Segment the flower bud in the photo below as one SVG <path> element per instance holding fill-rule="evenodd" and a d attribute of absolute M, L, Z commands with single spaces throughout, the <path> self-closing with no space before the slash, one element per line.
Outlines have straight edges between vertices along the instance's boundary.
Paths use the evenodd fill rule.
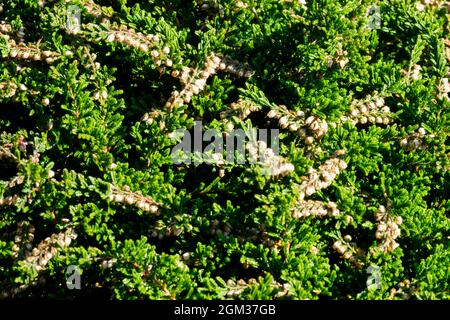
<path fill-rule="evenodd" d="M 116 34 L 112 33 L 111 34 L 110 33 L 106 39 L 107 42 L 113 42 L 115 39 L 115 35 Z"/>

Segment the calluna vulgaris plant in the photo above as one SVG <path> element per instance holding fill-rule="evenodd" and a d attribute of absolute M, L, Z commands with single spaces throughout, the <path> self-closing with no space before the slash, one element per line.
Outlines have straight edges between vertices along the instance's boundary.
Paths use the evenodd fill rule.
<path fill-rule="evenodd" d="M 444 299 L 450 298 L 450 125 L 449 76 L 450 46 L 449 3 L 444 1 L 226 0 L 220 1 L 54 0 L 3 0 L 0 10 L 0 297 L 95 297 L 127 299 Z M 176 129 L 192 130 L 195 121 L 202 121 L 205 129 L 214 129 L 226 135 L 236 129 L 280 129 L 278 155 L 265 141 L 253 140 L 246 146 L 247 157 L 256 158 L 262 148 L 263 162 L 174 164 L 171 157 Z M 68 266 L 76 266 L 81 274 L 81 290 L 69 290 L 66 284 Z M 379 270 L 378 286 L 367 285 L 373 267 Z M 216 160 L 225 159 L 223 154 L 214 154 Z M 378 11 L 379 25 L 372 22 Z"/>

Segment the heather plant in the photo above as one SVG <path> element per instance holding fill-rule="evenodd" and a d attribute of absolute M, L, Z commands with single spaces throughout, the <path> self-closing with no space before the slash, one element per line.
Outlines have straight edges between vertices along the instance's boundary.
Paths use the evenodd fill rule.
<path fill-rule="evenodd" d="M 442 1 L 229 0 L 151 1 L 126 0 L 7 0 L 0 4 L 0 298 L 39 297 L 65 299 L 95 297 L 111 299 L 450 299 L 450 166 L 449 3 Z M 239 129 L 246 133 L 259 129 L 279 129 L 277 153 L 264 141 L 254 139 L 245 147 L 245 156 L 251 160 L 263 153 L 262 161 L 224 162 L 225 154 L 215 154 L 211 162 L 174 163 L 171 156 L 179 130 L 192 132 L 196 121 L 226 136 Z M 75 272 L 80 285 L 70 285 Z"/>

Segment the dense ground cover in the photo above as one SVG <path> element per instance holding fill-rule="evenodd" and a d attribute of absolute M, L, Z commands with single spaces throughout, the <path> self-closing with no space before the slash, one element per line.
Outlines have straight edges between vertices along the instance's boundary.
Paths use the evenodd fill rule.
<path fill-rule="evenodd" d="M 448 299 L 450 278 L 449 218 L 450 162 L 449 5 L 441 1 L 337 1 L 333 0 L 189 1 L 85 0 L 65 1 L 9 0 L 0 5 L 0 235 L 0 292 L 3 297 L 92 297 L 134 299 Z M 172 150 L 180 141 L 177 129 L 193 130 L 195 121 L 201 121 L 204 128 L 231 133 L 233 129 L 279 129 L 279 155 L 266 148 L 266 157 L 258 163 L 227 163 L 216 152 L 213 163 L 173 163 Z M 254 140 L 247 148 L 249 158 L 261 144 Z M 76 289 L 78 272 L 82 289 Z"/>

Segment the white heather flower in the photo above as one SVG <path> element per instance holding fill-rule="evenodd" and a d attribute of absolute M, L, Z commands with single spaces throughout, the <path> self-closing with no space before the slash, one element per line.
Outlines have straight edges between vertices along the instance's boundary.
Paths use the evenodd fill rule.
<path fill-rule="evenodd" d="M 273 118 L 277 116 L 277 112 L 274 110 L 270 110 L 267 115 L 268 118 Z"/>
<path fill-rule="evenodd" d="M 310 185 L 309 184 L 306 188 L 305 192 L 307 196 L 308 195 L 309 196 L 315 193 L 316 190 L 315 190 L 314 186 Z"/>
<path fill-rule="evenodd" d="M 338 166 L 340 170 L 345 170 L 347 167 L 347 163 L 345 161 L 341 160 L 338 162 Z"/>
<path fill-rule="evenodd" d="M 283 116 L 283 117 L 279 119 L 279 123 L 282 128 L 288 127 L 287 126 L 288 122 L 288 118 L 287 116 Z"/>
<path fill-rule="evenodd" d="M 339 61 L 339 65 L 342 70 L 344 67 L 345 67 L 349 60 L 347 59 L 343 59 Z"/>
<path fill-rule="evenodd" d="M 418 80 L 420 76 L 420 70 L 422 69 L 420 65 L 415 65 L 412 72 L 411 77 L 414 80 Z"/>
<path fill-rule="evenodd" d="M 144 52 L 147 52 L 148 50 L 148 46 L 145 44 L 140 44 L 139 49 Z"/>
<path fill-rule="evenodd" d="M 450 87 L 449 80 L 448 78 L 444 78 L 441 80 L 442 86 L 442 92 L 445 93 L 449 93 L 450 91 Z"/>
<path fill-rule="evenodd" d="M 198 94 L 200 90 L 199 87 L 194 84 L 191 86 L 191 89 L 194 94 Z"/>
<path fill-rule="evenodd" d="M 114 201 L 117 202 L 122 203 L 124 200 L 124 196 L 121 194 L 115 194 L 114 197 Z"/>
<path fill-rule="evenodd" d="M 425 136 L 426 134 L 426 133 L 425 129 L 421 127 L 421 128 L 418 129 L 418 132 L 420 136 Z"/>
<path fill-rule="evenodd" d="M 293 131 L 297 131 L 299 128 L 298 124 L 294 123 L 289 126 L 289 130 Z"/>
<path fill-rule="evenodd" d="M 69 246 L 72 240 L 69 236 L 66 236 L 64 240 L 65 245 L 68 246 Z"/>
<path fill-rule="evenodd" d="M 355 110 L 354 108 L 351 112 L 351 115 L 354 117 L 358 116 L 359 112 L 359 110 L 355 108 Z"/>
<path fill-rule="evenodd" d="M 170 48 L 168 47 L 164 47 L 162 51 L 163 51 L 163 53 L 167 55 L 168 54 L 170 53 Z"/>
<path fill-rule="evenodd" d="M 217 56 L 214 56 L 213 59 L 213 63 L 218 66 L 222 60 Z"/>
<path fill-rule="evenodd" d="M 127 195 L 125 198 L 125 202 L 130 205 L 132 205 L 133 204 L 135 200 L 133 196 L 131 195 Z"/>
<path fill-rule="evenodd" d="M 383 97 L 379 97 L 378 100 L 377 98 L 375 103 L 377 107 L 381 107 L 384 106 L 385 102 L 384 98 Z"/>
<path fill-rule="evenodd" d="M 109 34 L 106 40 L 108 42 L 113 42 L 115 39 L 115 35 L 116 34 L 113 33 Z"/>
<path fill-rule="evenodd" d="M 42 103 L 46 106 L 48 106 L 50 104 L 50 100 L 48 98 L 44 98 L 43 100 L 42 98 Z"/>
<path fill-rule="evenodd" d="M 296 112 L 296 116 L 299 117 L 304 117 L 305 115 L 305 113 L 303 111 L 299 110 Z"/>
<path fill-rule="evenodd" d="M 55 176 L 55 172 L 53 170 L 49 170 L 48 174 L 48 178 L 53 178 Z"/>
<path fill-rule="evenodd" d="M 145 202 L 141 200 L 139 201 L 138 201 L 136 205 L 139 209 L 144 210 L 146 207 L 146 202 Z"/>

